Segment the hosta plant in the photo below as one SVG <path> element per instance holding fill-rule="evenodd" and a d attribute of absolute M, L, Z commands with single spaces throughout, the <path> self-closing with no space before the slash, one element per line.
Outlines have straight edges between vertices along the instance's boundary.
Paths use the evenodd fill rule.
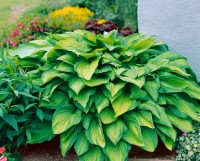
<path fill-rule="evenodd" d="M 152 152 L 156 149 L 159 136 L 167 148 L 171 150 L 176 139 L 178 130 L 189 132 L 193 130 L 193 121 L 200 122 L 197 112 L 200 112 L 200 106 L 197 100 L 200 100 L 200 86 L 195 82 L 195 77 L 185 57 L 174 52 L 168 51 L 167 45 L 162 42 L 156 42 L 154 37 L 149 37 L 142 34 L 135 34 L 125 37 L 117 36 L 117 32 L 113 31 L 105 35 L 94 35 L 86 31 L 76 30 L 78 31 L 61 34 L 51 35 L 45 40 L 37 40 L 9 51 L 10 55 L 15 56 L 20 67 L 27 71 L 34 83 L 44 87 L 49 87 L 49 91 L 42 95 L 42 99 L 39 104 L 39 108 L 52 109 L 56 110 L 52 119 L 52 130 L 55 135 L 60 135 L 60 148 L 64 157 L 69 149 L 73 146 L 81 161 L 102 161 L 106 160 L 115 161 L 125 161 L 133 144 L 147 151 Z"/>
<path fill-rule="evenodd" d="M 52 132 L 51 127 L 52 111 L 50 110 L 39 108 L 38 106 L 42 89 L 38 86 L 33 84 L 33 83 L 29 76 L 23 69 L 19 68 L 15 62 L 3 56 L 0 62 L 1 66 L 0 67 L 0 132 L 0 147 L 6 145 L 7 150 L 11 150 L 13 148 L 19 148 L 23 144 L 27 142 L 32 143 L 32 142 L 37 143 L 52 139 L 54 135 Z"/>

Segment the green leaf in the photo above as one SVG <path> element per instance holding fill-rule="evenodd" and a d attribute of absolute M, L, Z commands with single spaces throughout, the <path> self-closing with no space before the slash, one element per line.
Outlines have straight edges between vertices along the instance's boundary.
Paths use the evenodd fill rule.
<path fill-rule="evenodd" d="M 143 146 L 144 145 L 143 143 L 143 139 L 141 131 L 141 128 L 139 122 L 138 123 L 136 115 L 130 114 L 124 116 L 125 123 L 127 127 L 127 131 L 124 133 L 123 140 L 124 140 L 130 144 L 139 146 Z"/>
<path fill-rule="evenodd" d="M 110 140 L 116 145 L 117 144 L 124 134 L 126 132 L 127 128 L 123 121 L 119 119 L 116 120 L 116 121 L 109 124 L 105 126 L 105 133 Z"/>
<path fill-rule="evenodd" d="M 75 69 L 77 72 L 79 77 L 83 78 L 87 80 L 90 80 L 96 69 L 98 65 L 99 60 L 97 59 L 93 60 L 90 64 L 87 60 L 83 60 L 79 61 L 76 65 L 75 63 Z"/>
<path fill-rule="evenodd" d="M 176 60 L 179 59 L 185 59 L 185 57 L 175 52 L 174 52 L 169 51 L 165 52 L 157 56 L 157 58 L 162 59 Z"/>
<path fill-rule="evenodd" d="M 176 97 L 170 96 L 172 97 L 167 97 L 167 101 L 168 103 L 173 105 L 177 107 L 180 112 L 190 117 L 196 121 L 200 122 L 200 120 L 197 113 L 196 113 L 195 109 L 194 104 L 188 102 L 184 100 L 180 97 Z"/>
<path fill-rule="evenodd" d="M 76 59 L 75 56 L 69 53 L 66 54 L 61 56 L 56 59 L 59 60 L 60 60 L 71 65 L 74 65 L 76 63 Z"/>
<path fill-rule="evenodd" d="M 34 144 L 41 143 L 43 142 L 53 140 L 51 139 L 55 136 L 52 131 L 52 126 L 51 122 L 35 120 L 34 119 L 31 123 L 30 134 L 28 134 L 32 137 L 27 137 L 28 140 L 27 141 L 28 144 Z"/>
<path fill-rule="evenodd" d="M 93 77 L 89 80 L 84 80 L 84 84 L 90 87 L 93 87 L 108 83 L 109 82 L 109 78 L 103 78 Z"/>
<path fill-rule="evenodd" d="M 172 151 L 174 146 L 175 141 L 174 141 L 169 137 L 160 131 L 157 131 L 157 132 L 161 139 L 164 144 L 165 144 L 166 148 Z"/>
<path fill-rule="evenodd" d="M 56 109 L 63 106 L 67 106 L 69 103 L 69 96 L 64 92 L 57 90 L 55 90 L 51 96 L 48 100 L 49 101 L 45 100 L 41 100 L 39 106 L 39 107 L 43 107 L 52 109 Z"/>
<path fill-rule="evenodd" d="M 156 149 L 158 143 L 158 139 L 157 136 L 156 131 L 147 127 L 142 127 L 142 131 L 144 146 L 141 147 L 142 149 L 147 151 L 152 152 Z"/>
<path fill-rule="evenodd" d="M 172 127 L 165 126 L 163 125 L 157 124 L 156 126 L 160 131 L 173 140 L 174 143 L 176 140 L 177 135 L 177 131 Z"/>
<path fill-rule="evenodd" d="M 120 96 L 113 102 L 112 101 L 112 106 L 115 112 L 115 117 L 119 116 L 127 112 L 127 110 L 128 112 L 130 108 L 131 110 L 133 106 L 134 108 L 137 102 L 135 100 L 131 100 L 129 97 L 129 95 L 128 95 L 124 93 L 124 94 Z"/>
<path fill-rule="evenodd" d="M 181 92 L 182 91 L 188 87 L 188 85 L 187 81 L 186 81 L 183 79 L 174 75 L 166 73 L 164 73 L 164 74 L 160 76 L 160 81 L 161 85 L 160 92 L 165 93 L 177 92 Z"/>
<path fill-rule="evenodd" d="M 111 95 L 112 96 L 113 96 L 118 93 L 118 91 L 122 89 L 125 85 L 127 83 L 121 82 L 117 84 L 111 83 L 109 83 L 105 84 L 105 87 L 110 91 Z"/>
<path fill-rule="evenodd" d="M 124 76 L 119 76 L 121 75 L 117 76 L 122 80 L 126 82 L 127 82 L 131 83 L 141 88 L 144 86 L 145 82 L 145 78 L 142 76 L 139 77 L 134 79 L 132 78 L 131 78 Z"/>
<path fill-rule="evenodd" d="M 154 118 L 154 121 L 157 122 L 157 121 L 161 124 L 168 125 L 166 126 L 171 126 L 171 124 L 168 117 L 165 112 L 164 108 L 156 104 L 154 101 L 150 100 L 146 102 L 140 104 L 139 109 L 151 111 L 153 115 L 157 117 L 158 118 Z"/>
<path fill-rule="evenodd" d="M 68 151 L 72 146 L 75 142 L 81 133 L 82 128 L 79 126 L 75 127 L 73 127 L 66 131 L 62 133 L 61 132 L 60 139 L 60 145 L 62 156 L 65 156 Z"/>
<path fill-rule="evenodd" d="M 70 88 L 78 95 L 81 90 L 85 87 L 85 85 L 83 81 L 84 80 L 78 77 L 73 76 L 73 78 L 72 76 L 69 80 L 69 88 Z"/>
<path fill-rule="evenodd" d="M 61 62 L 58 66 L 54 67 L 54 69 L 60 72 L 73 73 L 75 73 L 74 68 L 73 66 L 63 62 Z"/>
<path fill-rule="evenodd" d="M 80 158 L 80 161 L 104 161 L 105 159 L 105 155 L 103 153 L 101 148 L 97 146 L 92 147 L 88 152 L 87 152 L 81 156 L 80 156 L 79 160 Z"/>
<path fill-rule="evenodd" d="M 66 73 L 59 73 L 58 71 L 52 70 L 50 71 L 45 71 L 42 75 L 42 79 L 41 77 L 43 84 L 44 84 L 48 82 L 57 77 L 57 78 L 61 78 L 67 75 Z"/>
<path fill-rule="evenodd" d="M 94 102 L 98 113 L 100 113 L 105 107 L 109 106 L 110 102 L 109 99 L 102 93 L 100 92 L 96 94 Z"/>
<path fill-rule="evenodd" d="M 4 114 L 3 117 L 4 121 L 6 122 L 18 132 L 18 125 L 16 120 L 14 116 L 12 115 Z"/>
<path fill-rule="evenodd" d="M 170 72 L 179 74 L 179 75 L 187 77 L 192 75 L 188 74 L 183 70 L 175 65 L 171 65 L 171 63 L 168 64 L 164 67 L 170 70 Z"/>
<path fill-rule="evenodd" d="M 137 100 L 149 100 L 150 98 L 147 93 L 147 92 L 138 87 L 139 86 L 134 85 L 132 86 L 131 87 L 131 93 L 130 98 L 134 100 L 134 99 Z"/>
<path fill-rule="evenodd" d="M 88 114 L 83 114 L 82 117 L 82 122 L 83 126 L 87 131 L 89 127 L 92 120 L 94 116 L 93 117 L 93 113 L 86 113 Z"/>
<path fill-rule="evenodd" d="M 189 132 L 193 130 L 192 121 L 189 119 L 185 119 L 175 116 L 170 110 L 166 110 L 166 112 L 172 124 L 178 128 L 182 131 L 187 132 Z"/>
<path fill-rule="evenodd" d="M 143 52 L 151 47 L 155 42 L 155 40 L 151 38 L 145 38 L 147 39 L 142 39 L 138 41 L 134 44 L 133 49 L 137 51 L 138 54 Z"/>
<path fill-rule="evenodd" d="M 144 102 L 139 105 L 139 109 L 146 110 L 148 110 L 152 112 L 152 114 L 159 118 L 160 118 L 159 113 L 159 112 L 156 107 L 156 103 L 151 100 Z"/>
<path fill-rule="evenodd" d="M 103 148 L 105 145 L 105 140 L 103 132 L 103 130 L 102 126 L 100 122 L 99 123 L 96 121 L 92 121 L 88 130 L 85 131 L 86 136 L 88 140 L 89 140 L 91 144 L 97 145 Z"/>
<path fill-rule="evenodd" d="M 104 109 L 100 112 L 99 117 L 101 120 L 103 124 L 108 124 L 113 122 L 118 118 L 114 116 L 116 115 L 115 114 L 113 109 L 109 107 L 108 107 Z"/>
<path fill-rule="evenodd" d="M 8 50 L 9 55 L 12 56 L 18 55 L 20 58 L 24 58 L 31 55 L 31 54 L 39 48 L 39 46 L 29 43 L 22 43 L 24 44 L 20 44 L 17 48 Z"/>
<path fill-rule="evenodd" d="M 82 133 L 77 139 L 75 143 L 74 148 L 78 156 L 79 156 L 87 152 L 90 148 L 90 143 L 87 139 L 85 135 L 85 133 Z"/>
<path fill-rule="evenodd" d="M 200 89 L 199 85 L 198 85 L 194 82 L 188 82 L 189 86 L 183 89 L 183 91 L 187 93 L 190 97 L 195 98 L 199 100 L 200 100 Z"/>
<path fill-rule="evenodd" d="M 73 107 L 71 106 L 66 107 L 68 108 L 61 108 L 57 110 L 56 111 L 53 116 L 52 125 L 53 133 L 55 134 L 59 134 L 67 130 L 74 125 L 76 125 L 80 123 L 81 119 L 81 112 L 80 110 L 74 111 Z"/>
<path fill-rule="evenodd" d="M 141 126 L 146 126 L 150 128 L 154 128 L 153 119 L 152 121 L 152 116 L 151 112 L 147 111 L 139 110 L 141 111 L 137 111 L 136 115 Z"/>
<path fill-rule="evenodd" d="M 155 102 L 157 100 L 159 96 L 159 92 L 160 84 L 159 80 L 149 80 L 148 82 L 147 80 L 144 86 L 145 89 L 153 99 Z"/>
<path fill-rule="evenodd" d="M 73 52 L 77 54 L 78 55 L 77 51 L 81 52 L 79 51 L 83 52 L 88 50 L 87 46 L 86 46 L 82 43 L 75 41 L 73 38 L 69 37 L 68 37 L 64 40 L 58 41 L 56 44 L 63 49 L 65 49 L 65 50 Z"/>
<path fill-rule="evenodd" d="M 44 115 L 43 111 L 41 109 L 37 109 L 36 112 L 37 115 L 40 120 L 43 121 Z"/>
<path fill-rule="evenodd" d="M 128 154 L 131 148 L 131 146 L 127 143 L 123 141 L 119 141 L 116 145 L 112 144 L 114 143 L 108 142 L 103 150 L 105 154 L 106 154 L 110 161 L 124 161 L 128 158 Z"/>
<path fill-rule="evenodd" d="M 75 100 L 80 104 L 82 104 L 80 105 L 84 108 L 86 108 L 87 105 L 90 98 L 95 92 L 96 90 L 93 88 L 86 88 L 82 90 L 79 94 L 80 95 L 74 96 L 74 100 Z"/>
<path fill-rule="evenodd" d="M 160 59 L 156 57 L 154 58 L 149 60 L 149 61 L 146 65 L 145 67 L 149 69 L 151 73 L 152 72 L 155 71 L 159 69 L 167 64 L 168 64 L 169 60 L 167 59 Z"/>

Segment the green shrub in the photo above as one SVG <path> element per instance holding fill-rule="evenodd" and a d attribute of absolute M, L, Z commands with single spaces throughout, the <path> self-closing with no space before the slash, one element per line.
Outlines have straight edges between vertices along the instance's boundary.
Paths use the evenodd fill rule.
<path fill-rule="evenodd" d="M 66 0 L 68 3 L 69 4 L 74 6 L 78 5 L 81 7 L 86 7 L 93 11 L 95 14 L 95 18 L 103 18 L 107 20 L 109 20 L 113 22 L 120 28 L 121 28 L 124 26 L 130 26 L 134 32 L 136 32 L 138 27 L 137 22 L 137 0 L 125 0 L 127 1 L 121 0 L 75 0 L 77 1 L 71 0 Z"/>
<path fill-rule="evenodd" d="M 15 62 L 3 56 L 2 59 L 0 69 L 0 132 L 0 147 L 5 144 L 7 149 L 11 150 L 11 148 L 19 148 L 21 144 L 23 144 L 27 142 L 31 143 L 30 139 L 35 141 L 33 142 L 41 142 L 52 139 L 53 136 L 51 128 L 52 111 L 38 107 L 39 102 L 42 89 L 36 85 L 34 85 L 32 81 L 25 71 L 21 68 L 17 67 Z"/>
<path fill-rule="evenodd" d="M 178 138 L 177 143 L 177 150 L 178 156 L 176 158 L 177 161 L 197 161 L 200 157 L 200 123 L 195 123 L 194 125 L 194 129 L 193 131 L 189 133 L 185 133 L 181 136 Z M 199 116 L 200 118 L 200 113 Z"/>
<path fill-rule="evenodd" d="M 126 161 L 132 145 L 136 145 L 146 151 L 153 152 L 157 146 L 159 136 L 167 148 L 171 150 L 176 139 L 178 130 L 189 132 L 193 130 L 192 120 L 200 121 L 196 112 L 200 112 L 200 106 L 196 100 L 200 100 L 200 87 L 195 81 L 192 71 L 185 58 L 177 53 L 169 51 L 166 45 L 162 42 L 156 42 L 154 38 L 145 36 L 141 34 L 136 34 L 125 37 L 117 36 L 117 32 L 113 31 L 104 36 L 100 34 L 96 36 L 86 31 L 78 30 L 74 32 L 68 32 L 64 34 L 52 34 L 45 40 L 36 40 L 28 44 L 20 45 L 17 49 L 7 51 L 17 59 L 19 67 L 26 71 L 34 83 L 45 88 L 39 103 L 40 108 L 56 110 L 52 119 L 52 130 L 55 135 L 60 135 L 60 145 L 63 157 L 65 156 L 69 149 L 73 146 L 80 160 L 93 161 L 102 161 L 108 159 L 112 161 Z"/>

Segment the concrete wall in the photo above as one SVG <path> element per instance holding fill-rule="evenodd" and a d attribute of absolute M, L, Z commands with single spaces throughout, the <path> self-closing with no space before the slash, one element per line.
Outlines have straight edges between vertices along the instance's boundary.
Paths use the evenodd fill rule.
<path fill-rule="evenodd" d="M 141 32 L 150 35 L 157 35 L 158 39 L 166 42 L 169 46 L 171 50 L 176 51 L 181 54 L 187 57 L 190 64 L 197 75 L 200 82 L 200 0 L 138 0 L 138 16 L 139 32 Z"/>

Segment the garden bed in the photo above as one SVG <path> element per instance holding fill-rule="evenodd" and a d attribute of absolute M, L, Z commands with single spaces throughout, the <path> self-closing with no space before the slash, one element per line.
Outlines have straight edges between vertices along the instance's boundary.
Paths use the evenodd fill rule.
<path fill-rule="evenodd" d="M 22 154 L 22 161 L 77 161 L 78 159 L 73 149 L 68 152 L 65 158 L 62 157 L 61 154 L 59 146 L 59 139 L 57 136 L 56 138 L 49 142 L 46 142 L 41 144 L 29 145 L 20 149 L 20 153 Z M 166 149 L 162 142 L 159 142 L 158 148 L 157 148 L 155 152 L 151 153 L 150 152 L 146 152 L 142 150 L 137 147 L 133 147 L 129 154 L 129 161 L 174 161 L 175 156 L 175 152 L 172 152 Z"/>

